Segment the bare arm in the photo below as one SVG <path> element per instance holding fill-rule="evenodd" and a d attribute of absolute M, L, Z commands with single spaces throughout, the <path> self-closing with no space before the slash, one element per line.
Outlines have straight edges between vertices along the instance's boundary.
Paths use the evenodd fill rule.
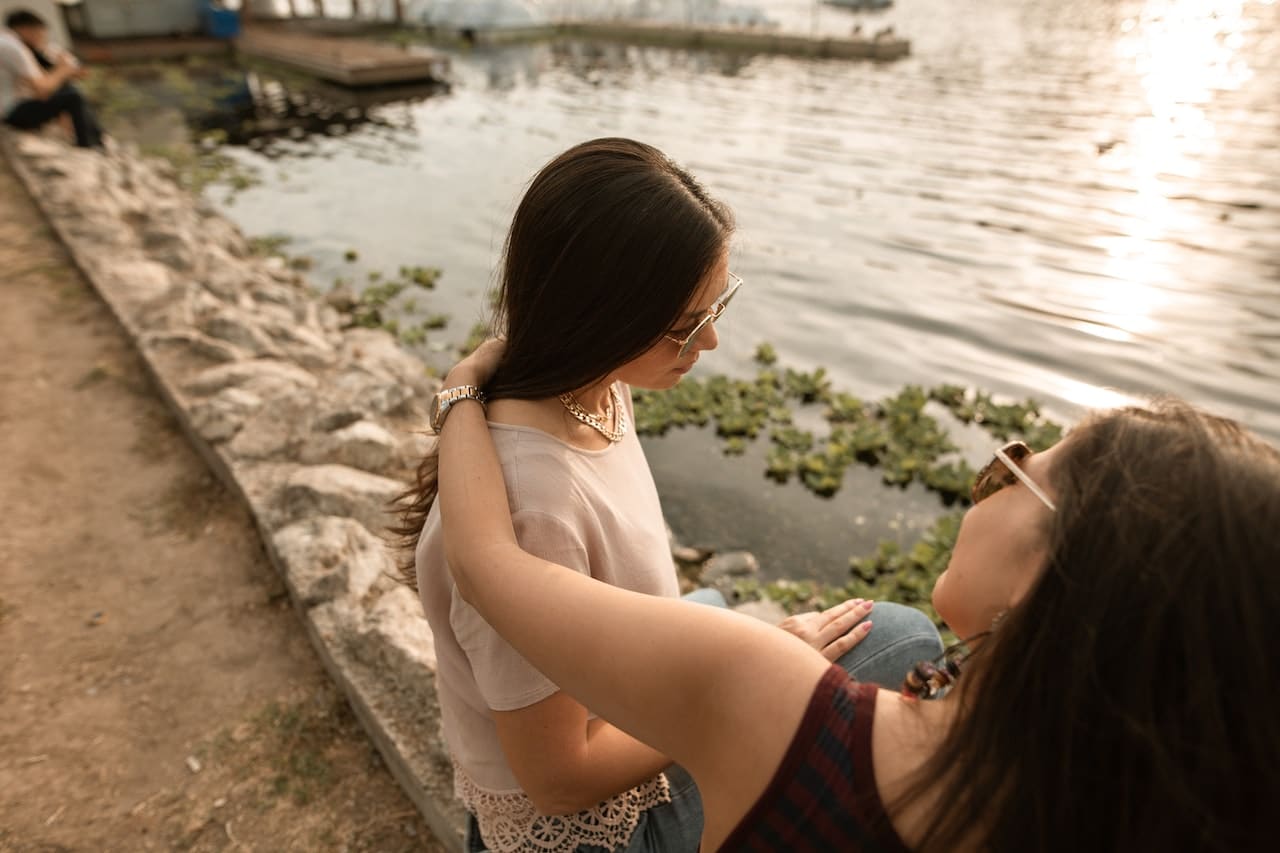
<path fill-rule="evenodd" d="M 467 401 L 452 409 L 441 438 L 440 494 L 447 557 L 460 592 L 524 656 L 565 691 L 626 732 L 685 765 L 699 782 L 706 814 L 705 842 L 710 849 L 719 844 L 763 791 L 786 750 L 827 660 L 800 640 L 748 617 L 697 605 L 620 590 L 525 553 L 516 544 L 500 468 L 480 407 Z M 481 378 L 463 371 L 451 374 L 449 384 Z"/>
<path fill-rule="evenodd" d="M 28 77 L 26 81 L 35 93 L 38 100 L 46 100 L 79 73 L 78 66 L 70 60 L 67 54 L 60 54 L 53 68 L 47 72 L 42 72 L 37 76 Z"/>
<path fill-rule="evenodd" d="M 588 720 L 588 709 L 563 692 L 558 692 L 538 703 L 515 711 L 492 712 L 502 749 L 520 786 L 541 812 L 548 814 L 569 814 L 585 810 L 652 778 L 670 764 L 670 759 L 600 719 Z"/>

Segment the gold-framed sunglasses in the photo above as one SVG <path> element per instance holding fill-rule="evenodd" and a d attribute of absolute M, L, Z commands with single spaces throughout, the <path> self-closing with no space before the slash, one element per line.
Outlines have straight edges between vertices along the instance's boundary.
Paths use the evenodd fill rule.
<path fill-rule="evenodd" d="M 975 505 L 1004 488 L 1017 482 L 1021 482 L 1046 506 L 1052 511 L 1056 512 L 1056 506 L 1041 487 L 1030 478 L 1021 466 L 1034 452 L 1025 442 L 1014 440 L 995 450 L 992 460 L 977 473 L 971 492 L 971 500 Z"/>
<path fill-rule="evenodd" d="M 726 289 L 716 300 L 709 309 L 707 313 L 689 333 L 683 338 L 677 337 L 669 333 L 664 333 L 663 337 L 680 346 L 678 357 L 683 358 L 696 341 L 699 335 L 707 325 L 715 323 L 720 317 L 734 296 L 743 285 L 743 280 L 733 272 L 728 272 L 728 280 Z"/>

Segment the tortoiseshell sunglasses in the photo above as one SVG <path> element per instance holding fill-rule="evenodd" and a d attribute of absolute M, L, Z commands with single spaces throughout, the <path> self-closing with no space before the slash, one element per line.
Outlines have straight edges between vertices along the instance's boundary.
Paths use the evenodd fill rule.
<path fill-rule="evenodd" d="M 994 452 L 993 459 L 977 473 L 971 493 L 971 500 L 975 505 L 1000 490 L 1018 481 L 1022 483 L 1042 502 L 1052 511 L 1056 511 L 1056 506 L 1040 486 L 1035 483 L 1020 466 L 1035 452 L 1025 442 L 1015 440 L 1008 443 Z"/>

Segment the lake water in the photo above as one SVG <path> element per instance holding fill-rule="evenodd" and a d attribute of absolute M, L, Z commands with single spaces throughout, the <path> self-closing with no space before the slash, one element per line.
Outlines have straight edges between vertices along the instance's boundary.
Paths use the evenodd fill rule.
<path fill-rule="evenodd" d="M 770 0 L 762 6 L 789 29 L 842 34 L 861 21 L 866 32 L 889 26 L 914 41 L 911 58 L 890 64 L 751 57 L 606 45 L 532 45 L 454 55 L 455 85 L 449 93 L 374 107 L 375 122 L 236 155 L 261 169 L 264 184 L 240 194 L 224 211 L 250 234 L 285 233 L 295 238 L 290 251 L 314 257 L 318 282 L 412 263 L 440 266 L 445 274 L 428 307 L 454 318 L 439 342 L 458 342 L 485 312 L 485 295 L 509 217 L 526 181 L 550 156 L 588 137 L 626 134 L 656 144 L 695 173 L 738 214 L 733 267 L 748 283 L 723 321 L 722 345 L 698 370 L 746 375 L 755 345 L 767 339 L 790 366 L 826 366 L 840 387 L 870 399 L 908 384 L 960 383 L 1043 401 L 1049 414 L 1070 422 L 1086 408 L 1167 391 L 1240 419 L 1280 443 L 1280 5 L 1273 0 L 948 0 L 901 0 L 886 13 L 858 15 L 790 0 Z M 764 481 L 757 457 L 723 461 L 705 435 L 680 433 L 647 444 L 666 510 L 678 533 L 701 544 L 756 549 L 776 575 L 841 577 L 847 556 L 926 521 L 941 509 L 928 494 L 882 490 L 873 471 L 857 471 L 834 502 Z"/>

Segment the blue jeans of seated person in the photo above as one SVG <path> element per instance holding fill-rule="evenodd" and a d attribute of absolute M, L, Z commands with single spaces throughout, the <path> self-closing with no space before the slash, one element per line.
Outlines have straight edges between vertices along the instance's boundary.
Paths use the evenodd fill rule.
<path fill-rule="evenodd" d="M 871 682 L 891 690 L 897 690 L 911 667 L 921 660 L 932 660 L 942 653 L 942 640 L 930 619 L 917 609 L 889 602 L 875 602 L 868 618 L 875 624 L 872 630 L 858 645 L 836 661 L 858 681 Z M 666 770 L 671 790 L 671 801 L 648 810 L 641 817 L 628 845 L 612 853 L 698 853 L 703 824 L 702 802 L 696 786 L 687 772 L 676 764 Z M 685 600 L 712 606 L 728 607 L 724 597 L 716 589 L 702 588 L 685 595 Z M 472 816 L 469 820 L 465 850 L 469 853 L 487 853 Z M 604 847 L 582 845 L 576 853 L 610 853 Z"/>
<path fill-rule="evenodd" d="M 33 99 L 19 101 L 3 119 L 5 123 L 20 129 L 34 130 L 66 113 L 72 120 L 77 147 L 102 147 L 102 130 L 82 92 L 72 84 L 66 84 L 49 97 L 43 100 Z"/>

